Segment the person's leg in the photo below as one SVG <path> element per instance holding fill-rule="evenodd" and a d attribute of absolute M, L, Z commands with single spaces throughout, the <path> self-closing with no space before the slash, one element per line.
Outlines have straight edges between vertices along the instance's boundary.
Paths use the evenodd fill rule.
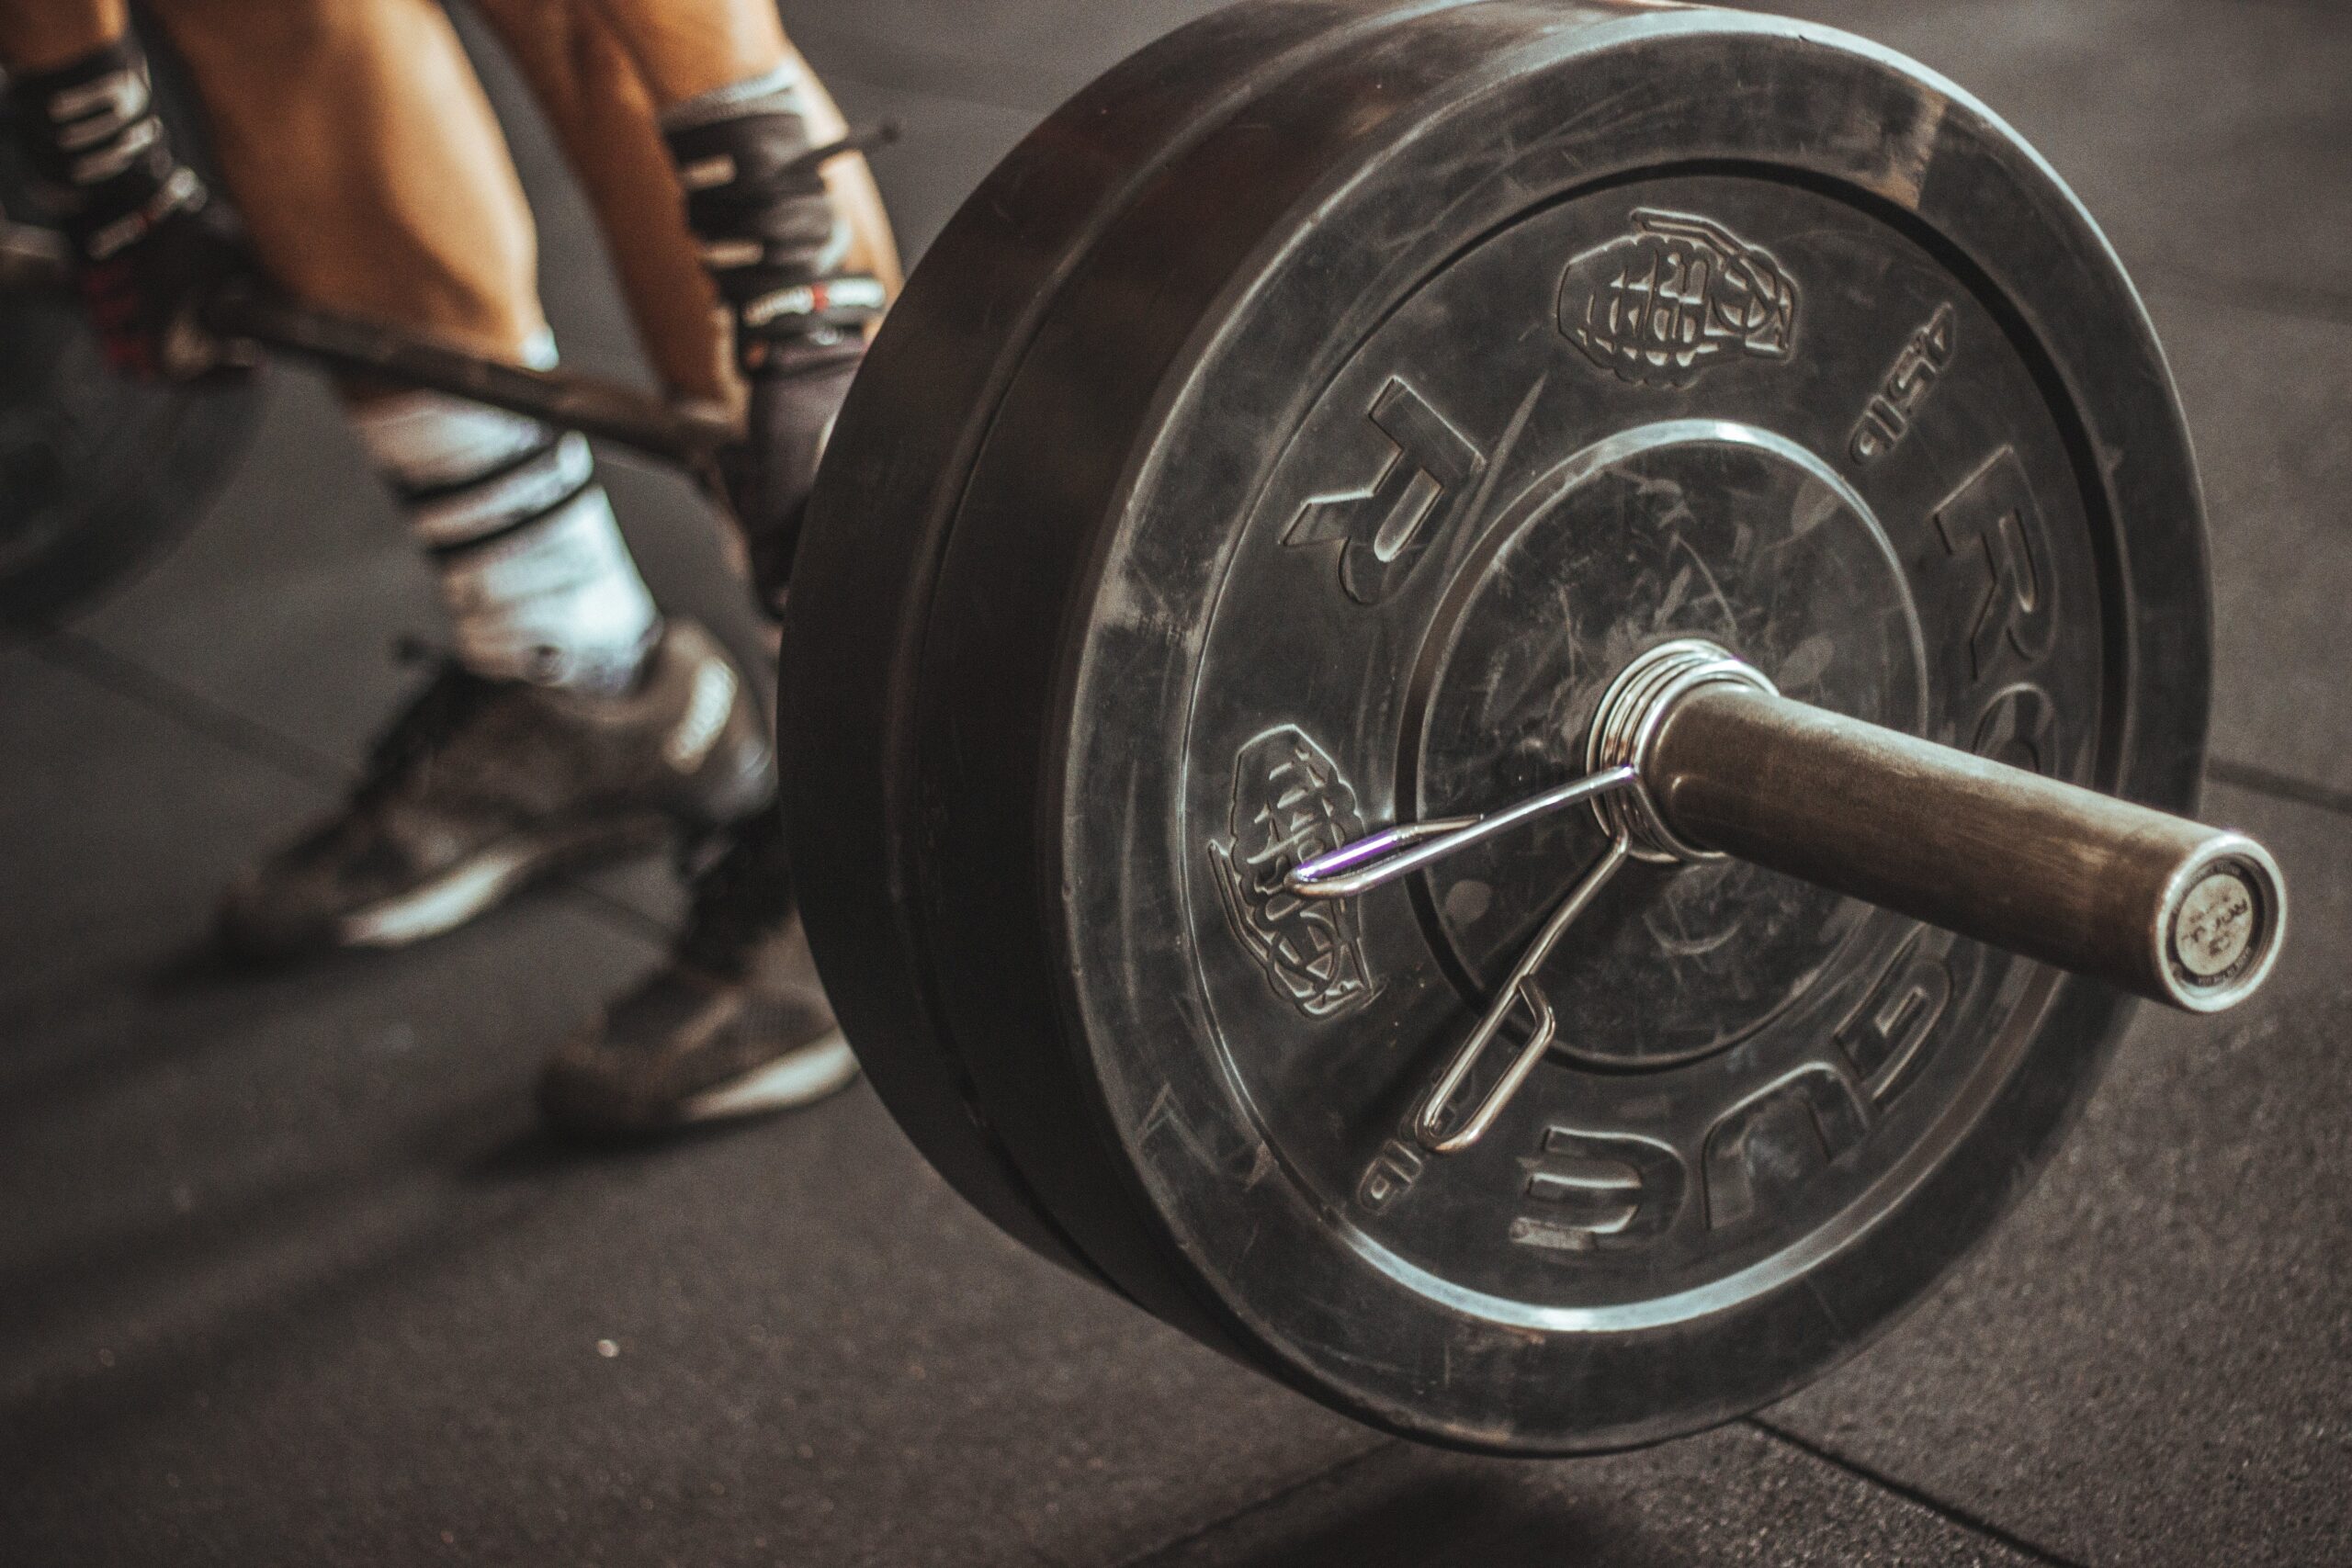
<path fill-rule="evenodd" d="M 844 134 L 841 117 L 784 39 L 769 0 L 665 0 L 654 6 L 591 0 L 477 0 L 539 98 L 594 204 L 649 353 L 666 384 L 684 395 L 746 402 L 746 436 L 729 458 L 730 490 L 762 596 L 772 605 L 821 442 L 864 343 L 860 331 L 899 281 L 896 253 L 863 161 L 842 158 L 826 174 L 788 168 L 793 158 Z M 802 1104 L 849 1081 L 855 1062 L 834 1025 L 796 919 L 778 819 L 761 812 L 733 830 L 695 874 L 688 920 L 669 963 L 619 998 L 553 1058 L 542 1081 L 541 1103 L 558 1125 L 579 1132 L 642 1132 L 676 1122 Z M 827 279 L 851 279 L 868 302 L 852 310 L 808 310 L 805 300 Z M 791 310 L 758 310 L 772 297 Z"/>
<path fill-rule="evenodd" d="M 122 39 L 129 27 L 125 0 L 0 0 L 0 62 L 12 72 L 49 73 Z"/>
<path fill-rule="evenodd" d="M 846 134 L 847 123 L 812 69 L 786 37 L 775 6 L 764 0 L 582 0 L 602 14 L 638 65 L 658 110 L 667 118 L 679 109 L 781 74 L 790 86 L 790 111 L 801 117 L 808 146 L 826 146 Z M 832 204 L 847 226 L 846 248 L 840 264 L 843 271 L 877 276 L 894 292 L 900 279 L 900 263 L 882 199 L 863 157 L 846 157 L 828 164 L 822 175 Z"/>
<path fill-rule="evenodd" d="M 821 171 L 785 167 L 797 155 L 840 140 L 846 129 L 838 109 L 786 38 L 767 0 L 478 0 L 532 85 L 594 204 L 649 353 L 665 383 L 681 394 L 744 407 L 747 437 L 724 458 L 729 497 L 763 599 L 775 603 L 823 437 L 856 363 L 857 338 L 898 286 L 900 266 L 881 202 L 861 156 L 835 157 Z"/>
<path fill-rule="evenodd" d="M 652 100 L 636 65 L 597 11 L 577 0 L 477 0 L 476 7 L 526 80 L 590 198 L 649 360 L 663 385 L 676 395 L 725 404 L 733 400 L 716 300 L 684 223 L 682 196 L 660 137 Z"/>
<path fill-rule="evenodd" d="M 399 324 L 489 356 L 544 363 L 553 351 L 537 298 L 535 230 L 501 132 L 446 16 L 435 0 L 162 0 L 156 9 L 200 87 L 226 184 L 271 275 L 298 297 L 334 310 Z M 624 547 L 583 443 L 520 418 L 431 394 L 353 394 L 354 423 L 370 454 L 405 501 L 442 583 L 460 660 L 483 676 L 614 691 L 631 682 L 656 630 L 654 607 Z"/>
<path fill-rule="evenodd" d="M 628 45 L 653 90 L 665 142 L 686 197 L 686 219 L 727 314 L 735 366 L 746 383 L 745 441 L 721 457 L 729 498 L 747 547 L 755 586 L 771 608 L 780 608 L 806 503 L 826 438 L 863 355 L 865 340 L 897 288 L 899 263 L 863 157 L 812 158 L 844 134 L 843 118 L 803 60 L 789 47 L 764 0 L 585 0 L 604 14 Z"/>
<path fill-rule="evenodd" d="M 794 111 L 804 120 L 809 146 L 827 146 L 848 133 L 849 127 L 809 63 L 785 36 L 775 6 L 757 0 L 587 0 L 607 17 L 637 60 L 662 114 L 780 72 L 788 73 L 795 95 Z M 879 191 L 863 157 L 845 157 L 825 165 L 826 188 L 850 233 L 841 269 L 879 277 L 895 294 L 899 286 L 899 251 Z"/>
<path fill-rule="evenodd" d="M 352 389 L 352 418 L 363 443 L 406 504 L 452 617 L 454 660 L 393 727 L 346 809 L 241 881 L 223 904 L 223 932 L 237 948 L 269 956 L 339 943 L 397 945 L 459 924 L 559 860 L 648 840 L 668 816 L 724 822 L 763 799 L 773 768 L 749 684 L 695 627 L 663 626 L 628 553 L 581 437 L 437 394 Z M 306 301 L 415 330 L 484 355 L 528 362 L 551 351 L 536 292 L 534 226 L 498 126 L 446 15 L 431 0 L 160 0 L 153 9 L 187 62 L 205 105 L 224 177 L 272 278 Z"/>

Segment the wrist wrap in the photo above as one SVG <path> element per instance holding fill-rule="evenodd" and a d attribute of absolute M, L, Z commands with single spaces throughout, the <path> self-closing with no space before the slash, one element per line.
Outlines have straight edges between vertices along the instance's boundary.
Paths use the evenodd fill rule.
<path fill-rule="evenodd" d="M 134 39 L 126 37 L 55 70 L 16 75 L 9 85 L 14 116 L 46 199 L 85 261 L 101 263 L 121 253 L 175 214 L 201 209 L 208 198 L 202 181 L 175 155 L 166 130 L 154 111 L 149 67 Z"/>
<path fill-rule="evenodd" d="M 773 72 L 674 105 L 661 117 L 664 134 L 686 196 L 688 221 L 701 246 L 702 258 L 735 321 L 738 361 L 747 373 L 757 371 L 783 348 L 805 344 L 821 345 L 855 336 L 882 310 L 886 294 L 877 279 L 837 272 L 850 243 L 849 227 L 835 210 L 820 169 L 813 165 L 799 65 L 788 62 Z"/>

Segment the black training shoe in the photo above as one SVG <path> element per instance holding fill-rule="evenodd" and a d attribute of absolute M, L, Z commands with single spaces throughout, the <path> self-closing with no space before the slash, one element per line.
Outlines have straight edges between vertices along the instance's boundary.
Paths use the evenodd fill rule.
<path fill-rule="evenodd" d="M 277 959 L 345 946 L 398 947 L 460 926 L 557 865 L 659 845 L 678 824 L 699 831 L 754 810 L 773 795 L 775 766 L 758 695 L 711 635 L 689 621 L 670 621 L 633 691 L 605 697 L 481 677 L 447 663 L 375 746 L 363 781 L 338 813 L 243 875 L 223 897 L 219 925 L 229 950 L 248 958 Z"/>
<path fill-rule="evenodd" d="M 735 830 L 724 852 L 693 877 L 692 912 L 670 960 L 607 1007 L 600 1019 L 565 1044 L 548 1062 L 540 1079 L 539 1104 L 548 1122 L 561 1131 L 588 1137 L 642 1134 L 684 1124 L 786 1110 L 827 1097 L 853 1081 L 858 1066 L 826 1001 L 792 898 L 780 818 L 772 810 L 758 813 Z"/>

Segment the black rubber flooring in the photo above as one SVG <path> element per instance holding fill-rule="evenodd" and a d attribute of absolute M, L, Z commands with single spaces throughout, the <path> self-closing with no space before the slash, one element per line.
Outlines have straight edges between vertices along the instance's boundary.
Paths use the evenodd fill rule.
<path fill-rule="evenodd" d="M 1324 1414 L 1024 1255 L 945 1191 L 863 1089 L 798 1118 L 617 1158 L 569 1157 L 535 1133 L 526 1094 L 538 1055 L 615 979 L 655 958 L 676 894 L 657 864 L 555 890 L 412 954 L 256 980 L 209 970 L 198 942 L 216 886 L 240 860 L 329 799 L 402 682 L 390 642 L 435 631 L 428 583 L 316 383 L 279 376 L 259 447 L 205 525 L 158 570 L 75 626 L 0 655 L 0 1563 L 1229 1564 L 2320 1563 L 2352 1562 L 2352 1082 L 2341 1044 L 2352 1027 L 2352 688 L 2339 675 L 2352 579 L 2352 11 L 2325 0 L 1823 0 L 1796 8 L 1917 53 L 2018 123 L 2086 197 L 2147 292 L 2187 398 L 2214 509 L 2222 678 L 2209 814 L 2266 835 L 2294 880 L 2297 930 L 2283 974 L 2256 1003 L 2218 1022 L 2145 1013 L 2067 1151 L 1995 1242 L 1890 1338 L 1823 1384 L 1759 1418 L 1652 1452 L 1578 1464 L 1499 1464 L 1404 1448 Z M 1075 0 L 803 0 L 786 10 L 855 118 L 896 115 L 909 132 L 882 172 L 912 250 L 1036 116 L 1121 52 L 1204 6 Z M 627 371 L 632 355 L 582 210 L 527 121 L 516 150 L 543 213 L 548 294 L 574 364 Z M 675 479 L 613 458 L 606 469 L 657 589 L 745 636 L 703 515 Z"/>

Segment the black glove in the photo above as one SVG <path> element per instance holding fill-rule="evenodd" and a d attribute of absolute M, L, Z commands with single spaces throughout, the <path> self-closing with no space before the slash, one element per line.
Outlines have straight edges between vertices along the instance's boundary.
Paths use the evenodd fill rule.
<path fill-rule="evenodd" d="M 119 371 L 144 378 L 185 379 L 241 369 L 234 355 L 200 323 L 203 305 L 229 281 L 257 276 L 258 269 L 232 220 L 211 201 L 203 182 L 174 154 L 167 131 L 153 107 L 149 70 L 135 40 L 126 38 L 53 71 L 18 75 L 10 81 L 11 115 L 49 200 L 77 256 L 76 283 L 107 357 Z"/>

